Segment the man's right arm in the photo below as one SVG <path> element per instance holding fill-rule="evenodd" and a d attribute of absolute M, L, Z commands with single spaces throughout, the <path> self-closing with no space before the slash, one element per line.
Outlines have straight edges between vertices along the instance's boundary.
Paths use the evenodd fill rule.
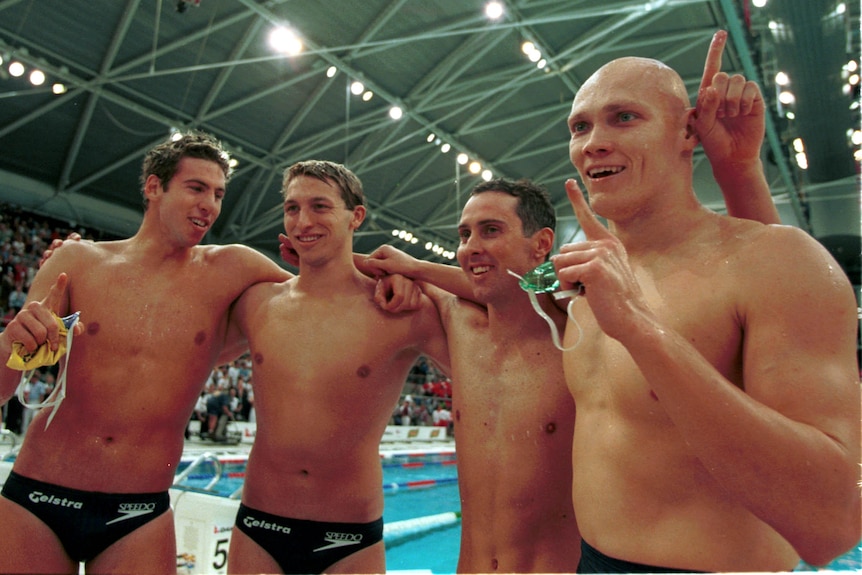
<path fill-rule="evenodd" d="M 27 303 L 11 321 L 0 335 L 0 399 L 0 404 L 5 404 L 14 393 L 20 380 L 21 372 L 5 366 L 12 352 L 14 342 L 21 342 L 28 352 L 32 352 L 47 341 L 52 350 L 57 350 L 60 341 L 59 330 L 53 314 L 60 316 L 67 315 L 69 308 L 68 288 L 69 276 L 62 271 L 69 266 L 63 260 L 68 258 L 68 250 L 53 256 L 36 275 L 28 292 Z M 78 334 L 83 330 L 83 324 L 78 323 L 75 328 Z"/>
<path fill-rule="evenodd" d="M 474 301 L 472 287 L 463 272 L 459 267 L 420 260 L 390 245 L 383 245 L 369 255 L 362 264 L 361 271 L 374 275 L 389 274 L 400 274 L 414 280 L 434 285 L 443 290 L 460 298 L 470 301 Z"/>

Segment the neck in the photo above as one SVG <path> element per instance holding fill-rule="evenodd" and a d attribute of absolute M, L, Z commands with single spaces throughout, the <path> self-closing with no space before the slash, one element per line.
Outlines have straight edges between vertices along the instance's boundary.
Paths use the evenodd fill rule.
<path fill-rule="evenodd" d="M 609 221 L 609 228 L 622 242 L 630 256 L 640 253 L 647 253 L 660 251 L 678 244 L 696 227 L 713 214 L 699 203 L 693 193 L 672 205 L 658 206 L 642 210 L 628 218 Z"/>
<path fill-rule="evenodd" d="M 514 286 L 508 296 L 500 301 L 488 303 L 488 313 L 489 329 L 506 338 L 519 337 L 534 334 L 539 334 L 543 337 L 547 336 L 549 327 L 545 320 L 536 312 L 531 303 L 529 295 L 518 286 Z M 537 299 L 544 312 L 557 322 L 559 329 L 562 325 L 560 310 L 555 306 L 550 295 L 538 294 Z"/>
<path fill-rule="evenodd" d="M 317 294 L 324 293 L 337 293 L 353 290 L 356 281 L 362 274 L 358 271 L 353 262 L 352 252 L 346 252 L 330 259 L 319 261 L 307 261 L 307 259 L 300 258 L 299 274 L 297 278 L 297 287 L 304 291 L 312 291 Z"/>

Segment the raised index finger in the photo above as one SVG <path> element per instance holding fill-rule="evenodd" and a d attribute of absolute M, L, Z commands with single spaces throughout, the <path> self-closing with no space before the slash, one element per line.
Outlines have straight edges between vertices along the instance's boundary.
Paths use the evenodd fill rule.
<path fill-rule="evenodd" d="M 42 304 L 53 312 L 59 315 L 63 308 L 63 303 L 66 296 L 68 281 L 68 277 L 66 273 L 60 273 L 48 293 L 42 301 Z"/>
<path fill-rule="evenodd" d="M 565 184 L 568 197 L 571 203 L 577 219 L 588 241 L 606 237 L 611 234 L 596 217 L 587 202 L 577 182 L 573 179 L 568 179 Z"/>
<path fill-rule="evenodd" d="M 703 91 L 712 84 L 712 78 L 721 70 L 722 56 L 724 48 L 726 44 L 727 34 L 726 30 L 718 30 L 713 37 L 706 58 L 701 84 L 698 93 L 698 100 Z"/>

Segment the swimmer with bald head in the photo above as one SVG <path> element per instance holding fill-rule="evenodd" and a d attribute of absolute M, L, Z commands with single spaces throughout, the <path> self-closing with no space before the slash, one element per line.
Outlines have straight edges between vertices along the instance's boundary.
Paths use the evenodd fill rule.
<path fill-rule="evenodd" d="M 695 571 L 788 571 L 801 559 L 819 566 L 852 547 L 860 539 L 860 402 L 856 347 L 856 304 L 851 284 L 826 250 L 800 229 L 721 216 L 700 205 L 693 188 L 692 153 L 705 131 L 689 105 L 683 81 L 675 71 L 654 59 L 622 58 L 603 66 L 577 91 L 569 118 L 570 156 L 589 194 L 589 205 L 574 179 L 567 183 L 568 196 L 587 240 L 567 245 L 553 259 L 564 288 L 580 281 L 587 294 L 573 305 L 563 345 L 571 344 L 583 329 L 580 346 L 563 354 L 565 379 L 577 407 L 573 444 L 573 501 L 583 542 L 580 572 Z M 758 95 L 741 100 L 762 116 L 764 104 Z M 757 89 L 740 83 L 741 94 Z"/>

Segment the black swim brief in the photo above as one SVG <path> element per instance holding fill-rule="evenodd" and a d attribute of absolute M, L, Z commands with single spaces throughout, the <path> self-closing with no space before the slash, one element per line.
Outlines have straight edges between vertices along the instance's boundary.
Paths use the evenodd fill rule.
<path fill-rule="evenodd" d="M 52 529 L 73 561 L 88 562 L 120 539 L 157 517 L 170 508 L 169 492 L 138 494 L 89 492 L 72 489 L 35 480 L 20 475 L 12 471 L 7 479 L 0 494 L 28 510 Z"/>
<path fill-rule="evenodd" d="M 321 573 L 338 561 L 364 548 L 369 547 L 383 539 L 383 518 L 369 523 L 330 523 L 286 518 L 256 510 L 241 504 L 236 518 L 236 527 L 263 548 L 277 562 L 284 573 L 291 574 L 303 574 Z"/>
<path fill-rule="evenodd" d="M 582 539 L 581 544 L 581 557 L 577 569 L 577 573 L 702 573 L 702 571 L 695 571 L 647 565 L 621 560 L 607 556 L 590 545 Z"/>

